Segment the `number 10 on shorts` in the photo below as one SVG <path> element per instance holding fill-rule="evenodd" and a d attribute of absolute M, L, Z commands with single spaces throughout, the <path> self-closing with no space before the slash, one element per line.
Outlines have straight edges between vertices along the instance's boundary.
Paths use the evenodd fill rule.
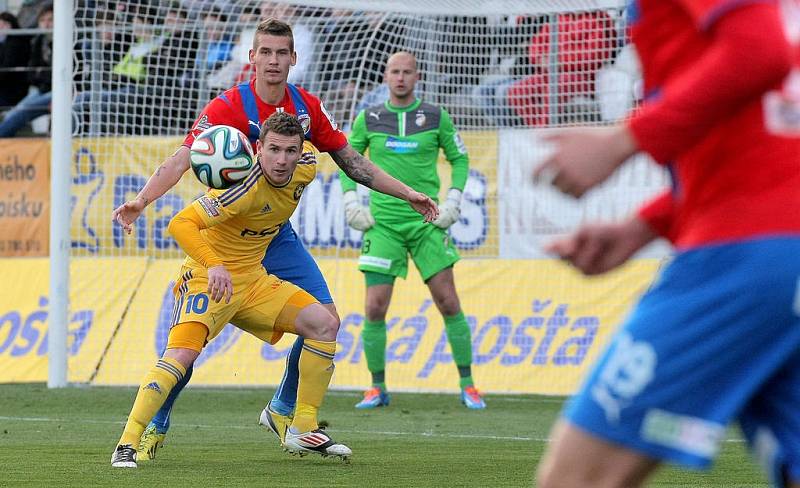
<path fill-rule="evenodd" d="M 208 296 L 204 293 L 198 293 L 200 294 L 189 295 L 187 296 L 185 309 L 183 314 L 188 314 L 193 313 L 200 314 L 205 313 L 208 307 L 209 301 Z"/>

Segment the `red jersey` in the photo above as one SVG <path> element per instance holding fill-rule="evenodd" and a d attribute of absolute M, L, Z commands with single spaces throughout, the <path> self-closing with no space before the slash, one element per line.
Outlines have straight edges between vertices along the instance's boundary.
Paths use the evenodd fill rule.
<path fill-rule="evenodd" d="M 211 101 L 206 106 L 201 112 L 184 140 L 183 145 L 190 147 L 197 135 L 207 128 L 216 125 L 229 125 L 237 128 L 245 134 L 250 134 L 250 121 L 246 113 L 241 93 L 238 87 L 233 87 Z M 345 135 L 338 127 L 319 99 L 298 86 L 297 90 L 305 103 L 309 118 L 301 120 L 305 130 L 311 134 L 310 140 L 315 147 L 322 152 L 332 152 L 341 149 L 348 143 Z M 254 95 L 259 117 L 259 125 L 279 109 L 288 113 L 298 114 L 287 86 L 283 98 L 278 105 L 269 105 L 259 98 L 255 91 L 254 80 L 250 82 L 250 89 Z"/>
<path fill-rule="evenodd" d="M 673 188 L 642 208 L 639 213 L 655 230 L 681 248 L 774 235 L 799 235 L 800 229 L 800 104 L 790 101 L 789 71 L 796 56 L 787 40 L 778 3 L 762 0 L 637 0 L 631 5 L 632 37 L 642 63 L 646 100 L 644 107 L 628 123 L 640 147 L 662 164 L 668 165 L 673 181 Z"/>

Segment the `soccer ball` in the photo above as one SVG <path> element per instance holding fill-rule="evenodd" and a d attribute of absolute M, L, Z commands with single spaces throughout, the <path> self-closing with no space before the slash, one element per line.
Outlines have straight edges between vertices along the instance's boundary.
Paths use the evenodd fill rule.
<path fill-rule="evenodd" d="M 196 137 L 190 149 L 190 162 L 193 171 L 200 182 L 209 187 L 217 189 L 225 189 L 236 185 L 249 175 L 254 166 L 255 157 L 251 144 L 245 135 L 236 128 L 225 125 L 216 125 L 205 130 Z"/>

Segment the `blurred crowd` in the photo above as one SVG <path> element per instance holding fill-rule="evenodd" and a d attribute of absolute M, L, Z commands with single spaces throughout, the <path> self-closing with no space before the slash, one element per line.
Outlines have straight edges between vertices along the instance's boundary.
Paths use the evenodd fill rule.
<path fill-rule="evenodd" d="M 125 0 L 75 0 L 73 132 L 77 134 L 114 135 L 180 134 L 186 131 L 200 107 L 220 92 L 253 76 L 248 56 L 257 22 L 273 16 L 293 25 L 298 64 L 291 69 L 289 81 L 321 95 L 329 111 L 346 127 L 358 109 L 386 100 L 389 94 L 382 82 L 382 67 L 388 55 L 402 48 L 416 53 L 422 75 L 419 92 L 429 101 L 445 105 L 461 128 L 529 127 L 615 120 L 625 115 L 640 97 L 637 57 L 625 43 L 625 19 L 621 10 L 522 16 L 423 16 L 301 6 L 270 1 L 220 0 Z M 46 0 L 24 0 L 18 12 L 0 12 L 0 137 L 46 132 L 51 102 L 53 3 Z"/>

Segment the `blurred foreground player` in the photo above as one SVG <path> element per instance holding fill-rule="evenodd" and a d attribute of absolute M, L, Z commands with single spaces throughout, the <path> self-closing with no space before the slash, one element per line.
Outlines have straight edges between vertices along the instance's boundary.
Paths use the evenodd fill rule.
<path fill-rule="evenodd" d="M 548 175 L 559 190 L 577 197 L 603 181 L 631 155 L 643 150 L 670 170 L 673 186 L 623 222 L 586 225 L 567 238 L 552 243 L 549 250 L 590 276 L 615 269 L 655 237 L 666 237 L 676 246 L 676 254 L 617 333 L 578 394 L 569 403 L 552 433 L 553 440 L 538 470 L 539 487 L 637 487 L 664 460 L 691 468 L 709 467 L 732 420 L 739 422 L 752 450 L 775 486 L 800 486 L 800 210 L 800 108 L 798 71 L 790 72 L 798 54 L 792 46 L 800 31 L 797 18 L 790 18 L 777 1 L 733 0 L 639 0 L 631 3 L 632 36 L 642 62 L 646 94 L 645 106 L 622 126 L 564 132 L 551 138 L 556 150 L 535 172 L 536 178 Z"/>

